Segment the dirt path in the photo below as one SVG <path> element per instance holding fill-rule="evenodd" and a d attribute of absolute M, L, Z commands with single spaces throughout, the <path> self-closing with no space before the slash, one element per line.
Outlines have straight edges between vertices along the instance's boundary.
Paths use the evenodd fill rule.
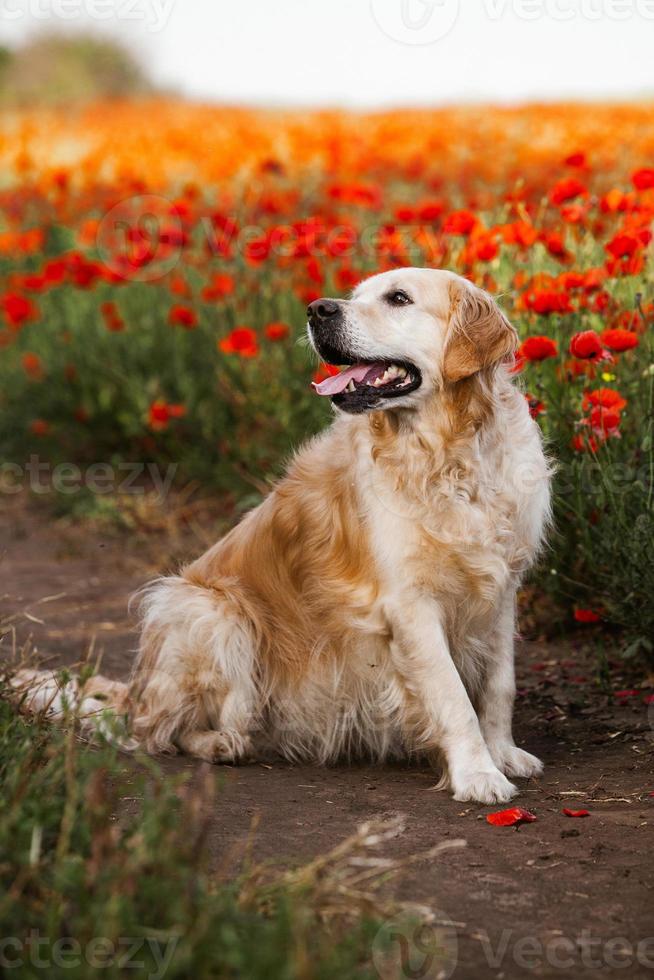
<path fill-rule="evenodd" d="M 642 693 L 622 698 L 599 693 L 593 661 L 580 637 L 573 637 L 565 644 L 521 643 L 518 662 L 517 740 L 547 763 L 543 779 L 522 784 L 518 804 L 536 812 L 538 821 L 515 829 L 490 827 L 484 818 L 490 808 L 456 803 L 443 793 L 433 793 L 434 775 L 425 768 L 358 765 L 324 769 L 283 763 L 222 769 L 222 788 L 211 834 L 211 847 L 217 863 L 236 866 L 255 814 L 259 817 L 254 850 L 256 857 L 295 862 L 330 848 L 370 817 L 406 814 L 407 830 L 392 844 L 395 853 L 413 853 L 446 839 L 466 838 L 467 848 L 448 853 L 432 865 L 417 866 L 400 888 L 406 897 L 431 901 L 454 925 L 441 931 L 446 954 L 438 968 L 420 958 L 420 937 L 407 936 L 413 958 L 405 976 L 479 978 L 654 976 L 654 733 Z M 81 660 L 91 644 L 103 655 L 103 671 L 113 676 L 126 676 L 135 642 L 126 606 L 129 594 L 165 565 L 161 533 L 120 538 L 55 523 L 40 510 L 27 512 L 12 504 L 0 518 L 0 559 L 4 613 L 13 613 L 15 632 L 4 639 L 7 646 L 30 640 L 57 665 Z M 170 562 L 201 544 L 176 537 Z M 562 807 L 589 808 L 591 817 L 573 820 L 561 815 Z M 634 685 L 614 667 L 611 682 L 614 692 Z M 171 773 L 189 769 L 194 764 L 183 758 L 163 761 Z"/>

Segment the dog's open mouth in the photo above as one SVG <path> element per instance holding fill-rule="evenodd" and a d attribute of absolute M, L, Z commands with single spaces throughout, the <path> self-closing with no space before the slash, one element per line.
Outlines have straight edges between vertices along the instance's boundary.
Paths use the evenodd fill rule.
<path fill-rule="evenodd" d="M 352 411 L 362 411 L 373 408 L 384 398 L 396 398 L 407 394 L 417 389 L 422 381 L 420 372 L 416 366 L 406 362 L 394 361 L 357 362 L 343 368 L 337 375 L 331 376 L 318 384 L 312 384 L 318 395 L 331 397 L 337 406 Z"/>

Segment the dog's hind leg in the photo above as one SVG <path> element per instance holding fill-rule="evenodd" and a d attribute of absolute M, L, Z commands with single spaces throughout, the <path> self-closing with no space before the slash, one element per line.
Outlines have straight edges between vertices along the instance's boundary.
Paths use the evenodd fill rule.
<path fill-rule="evenodd" d="M 212 763 L 230 763 L 244 761 L 251 755 L 252 747 L 249 729 L 252 725 L 253 713 L 250 706 L 244 702 L 239 691 L 233 688 L 226 695 L 219 706 L 218 717 L 207 705 L 206 717 L 216 725 L 215 729 L 206 730 L 192 729 L 181 732 L 176 739 L 177 746 L 185 753 Z"/>
<path fill-rule="evenodd" d="M 151 753 L 182 751 L 211 762 L 236 762 L 250 754 L 250 735 L 256 718 L 256 646 L 252 628 L 233 590 L 198 586 L 182 577 L 171 577 L 156 582 L 146 591 L 142 602 L 143 626 L 141 649 L 131 685 L 131 701 L 133 705 L 132 732 L 145 749 Z"/>

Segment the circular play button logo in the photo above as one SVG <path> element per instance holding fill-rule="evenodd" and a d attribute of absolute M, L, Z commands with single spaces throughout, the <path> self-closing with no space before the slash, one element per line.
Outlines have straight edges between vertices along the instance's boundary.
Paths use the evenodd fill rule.
<path fill-rule="evenodd" d="M 454 27 L 459 15 L 460 0 L 371 0 L 371 9 L 372 15 L 378 26 L 389 38 L 403 44 L 412 45 L 428 45 L 443 39 Z"/>

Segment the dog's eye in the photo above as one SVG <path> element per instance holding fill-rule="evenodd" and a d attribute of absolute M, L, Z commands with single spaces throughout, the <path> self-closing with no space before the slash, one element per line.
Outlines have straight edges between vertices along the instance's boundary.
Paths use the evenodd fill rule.
<path fill-rule="evenodd" d="M 412 300 L 407 293 L 401 290 L 396 290 L 387 294 L 385 298 L 387 302 L 394 306 L 401 306 L 411 304 Z"/>

